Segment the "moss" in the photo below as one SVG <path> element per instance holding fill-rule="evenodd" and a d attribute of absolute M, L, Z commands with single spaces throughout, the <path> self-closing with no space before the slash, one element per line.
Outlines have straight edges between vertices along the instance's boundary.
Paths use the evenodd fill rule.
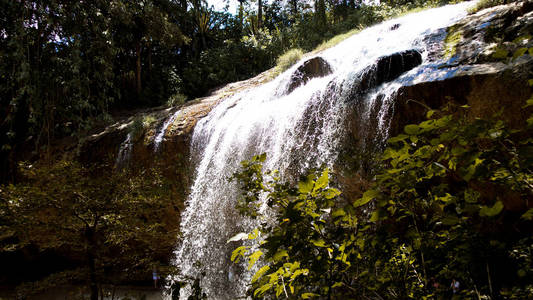
<path fill-rule="evenodd" d="M 462 40 L 463 32 L 459 30 L 457 26 L 452 26 L 448 28 L 444 46 L 444 58 L 448 59 L 453 57 L 456 53 L 458 43 Z"/>

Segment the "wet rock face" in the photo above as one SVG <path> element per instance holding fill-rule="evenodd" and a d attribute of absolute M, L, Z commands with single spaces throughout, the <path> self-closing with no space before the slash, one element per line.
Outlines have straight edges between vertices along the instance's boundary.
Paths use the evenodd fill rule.
<path fill-rule="evenodd" d="M 300 86 L 306 83 L 313 78 L 319 77 L 323 77 L 332 73 L 331 67 L 327 61 L 320 57 L 315 57 L 308 60 L 301 65 L 292 75 L 287 89 L 287 93 L 291 93 L 295 89 Z"/>
<path fill-rule="evenodd" d="M 416 50 L 407 50 L 390 55 L 378 58 L 376 63 L 365 71 L 362 73 L 360 84 L 355 86 L 351 98 L 357 98 L 371 89 L 378 86 L 383 83 L 392 81 L 397 78 L 402 74 L 414 68 L 422 63 L 422 55 Z"/>
<path fill-rule="evenodd" d="M 376 70 L 376 84 L 378 85 L 382 83 L 391 81 L 397 78 L 403 73 L 412 69 L 422 63 L 422 57 L 420 53 L 416 50 L 408 50 L 402 52 L 396 53 L 392 55 L 380 58 L 377 63 Z"/>

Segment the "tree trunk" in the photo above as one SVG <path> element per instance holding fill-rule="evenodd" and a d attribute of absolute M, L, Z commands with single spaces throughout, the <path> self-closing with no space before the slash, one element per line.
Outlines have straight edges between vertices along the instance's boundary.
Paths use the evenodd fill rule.
<path fill-rule="evenodd" d="M 316 0 L 315 5 L 315 12 L 317 19 L 318 24 L 321 29 L 324 29 L 326 26 L 326 20 L 325 1 L 323 0 Z"/>
<path fill-rule="evenodd" d="M 136 45 L 136 87 L 137 95 L 140 96 L 142 90 L 141 81 L 141 42 L 139 41 Z"/>
<path fill-rule="evenodd" d="M 258 0 L 258 24 L 257 28 L 260 29 L 262 28 L 262 18 L 263 14 L 262 9 L 263 11 L 263 5 L 262 0 Z"/>
<path fill-rule="evenodd" d="M 98 300 L 98 288 L 96 270 L 96 254 L 95 235 L 94 228 L 90 227 L 86 227 L 87 247 L 87 253 L 86 253 L 89 266 L 89 276 L 90 300 Z"/>
<path fill-rule="evenodd" d="M 244 11 L 243 0 L 240 0 L 239 3 L 239 12 L 238 16 L 240 29 L 242 33 L 244 22 Z"/>
<path fill-rule="evenodd" d="M 291 0 L 292 8 L 292 14 L 296 20 L 296 18 L 298 13 L 298 7 L 297 2 L 298 4 L 297 0 Z"/>
<path fill-rule="evenodd" d="M 148 74 L 149 78 L 151 77 L 152 69 L 152 49 L 151 45 L 148 45 L 148 53 L 147 57 L 148 63 Z"/>

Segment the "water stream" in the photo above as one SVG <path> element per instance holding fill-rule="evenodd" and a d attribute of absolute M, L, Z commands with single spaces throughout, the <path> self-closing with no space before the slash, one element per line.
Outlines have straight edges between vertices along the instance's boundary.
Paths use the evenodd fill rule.
<path fill-rule="evenodd" d="M 264 169 L 279 169 L 282 176 L 293 176 L 309 168 L 325 164 L 331 166 L 337 161 L 338 147 L 345 134 L 343 126 L 349 110 L 356 106 L 360 107 L 359 128 L 375 131 L 374 138 L 365 143 L 380 143 L 387 137 L 389 124 L 386 116 L 394 94 L 400 86 L 418 80 L 435 70 L 427 60 L 428 37 L 466 16 L 466 9 L 471 3 L 465 3 L 425 11 L 389 21 L 367 29 L 318 55 L 325 59 L 332 67 L 333 73 L 327 76 L 313 79 L 288 94 L 284 92 L 292 74 L 303 60 L 270 82 L 237 94 L 221 103 L 196 125 L 192 139 L 191 152 L 195 158 L 196 173 L 181 221 L 182 239 L 176 251 L 175 265 L 179 267 L 182 275 L 175 280 L 198 279 L 202 290 L 209 299 L 232 299 L 243 297 L 251 275 L 246 269 L 232 263 L 229 258 L 234 246 L 225 243 L 232 235 L 255 228 L 255 222 L 242 217 L 233 209 L 239 190 L 226 179 L 239 168 L 240 162 L 260 153 L 268 153 Z M 358 84 L 364 71 L 372 68 L 379 57 L 410 49 L 416 49 L 422 53 L 424 63 L 393 81 L 380 86 L 355 99 L 352 92 Z M 187 299 L 187 294 L 191 293 L 191 286 L 180 292 L 180 299 Z M 371 117 L 378 118 L 375 126 L 365 126 Z M 377 114 L 370 113 L 377 102 L 381 103 Z M 382 95 L 378 102 L 377 95 Z"/>

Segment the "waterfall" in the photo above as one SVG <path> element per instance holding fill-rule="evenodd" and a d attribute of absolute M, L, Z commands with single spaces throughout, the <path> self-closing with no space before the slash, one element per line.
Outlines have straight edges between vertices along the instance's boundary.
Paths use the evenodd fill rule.
<path fill-rule="evenodd" d="M 116 158 L 115 165 L 116 166 L 120 168 L 123 167 L 124 164 L 130 160 L 131 154 L 133 146 L 132 137 L 132 133 L 128 132 L 125 139 L 121 144 L 119 148 L 118 154 Z"/>
<path fill-rule="evenodd" d="M 270 82 L 244 91 L 221 102 L 204 118 L 199 121 L 194 130 L 191 146 L 196 168 L 195 179 L 181 219 L 182 239 L 175 252 L 176 258 L 175 264 L 182 274 L 175 280 L 196 279 L 209 299 L 232 299 L 245 297 L 246 286 L 252 274 L 239 266 L 232 263 L 229 258 L 235 245 L 225 243 L 230 237 L 239 232 L 248 231 L 257 226 L 257 222 L 240 216 L 233 207 L 240 190 L 226 179 L 239 169 L 240 161 L 249 159 L 256 154 L 267 153 L 267 159 L 264 164 L 264 169 L 278 169 L 282 177 L 296 176 L 306 169 L 323 165 L 333 166 L 338 156 L 338 148 L 345 134 L 344 124 L 349 110 L 358 107 L 359 130 L 372 130 L 376 132 L 373 139 L 364 143 L 383 143 L 388 133 L 388 118 L 394 93 L 403 85 L 419 80 L 436 69 L 434 62 L 428 60 L 428 43 L 444 37 L 446 27 L 466 16 L 466 9 L 472 3 L 463 3 L 425 11 L 389 21 L 367 29 L 318 55 L 328 62 L 333 72 L 323 77 L 311 79 L 287 94 L 287 87 L 293 73 L 308 57 L 304 59 Z M 417 49 L 422 55 L 422 64 L 388 83 L 381 84 L 362 94 L 353 94 L 360 84 L 365 73 L 375 68 L 378 58 L 411 49 Z M 181 299 L 186 299 L 191 290 L 190 286 L 183 289 L 180 294 Z"/>
<path fill-rule="evenodd" d="M 167 128 L 174 122 L 181 112 L 181 110 L 178 110 L 175 112 L 167 119 L 165 121 L 160 129 L 154 139 L 154 148 L 155 152 L 157 152 L 161 143 L 162 142 L 166 132 Z"/>

